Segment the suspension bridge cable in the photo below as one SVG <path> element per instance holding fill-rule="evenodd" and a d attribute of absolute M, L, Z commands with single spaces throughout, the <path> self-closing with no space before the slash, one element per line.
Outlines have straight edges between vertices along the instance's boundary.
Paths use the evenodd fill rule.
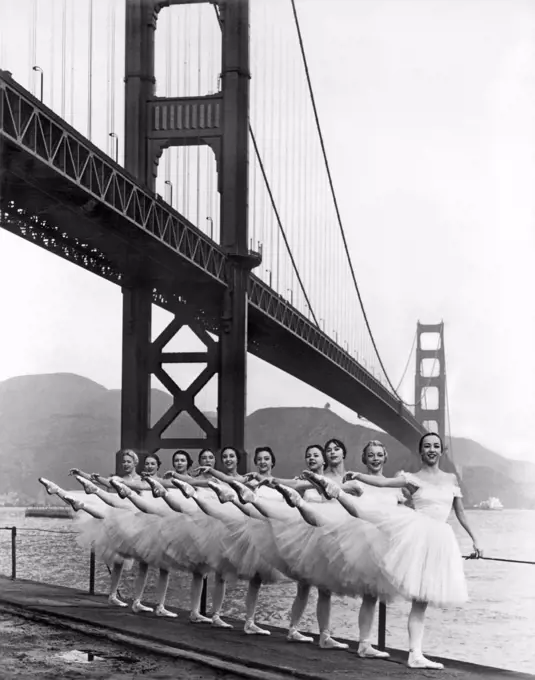
<path fill-rule="evenodd" d="M 408 369 L 412 355 L 414 350 L 417 337 L 417 331 L 415 331 L 415 332 L 412 344 L 406 364 L 403 372 L 397 387 L 396 392 L 398 391 L 402 384 Z"/>
<path fill-rule="evenodd" d="M 449 441 L 448 450 L 449 448 L 451 462 L 455 465 L 454 461 L 451 428 L 450 410 L 449 397 L 448 385 L 446 369 L 444 365 L 445 392 L 446 406 L 447 421 L 448 425 Z"/>
<path fill-rule="evenodd" d="M 336 215 L 344 247 L 352 278 L 367 329 L 377 358 L 389 385 L 392 390 L 401 403 L 408 406 L 398 393 L 390 379 L 378 350 L 377 346 L 369 321 L 363 302 L 352 262 L 342 221 L 327 154 L 313 90 L 299 20 L 296 9 L 295 0 L 290 0 L 292 8 L 302 58 L 317 130 L 328 179 L 329 186 L 331 191 Z"/>
<path fill-rule="evenodd" d="M 249 132 L 262 175 L 275 216 L 294 270 L 301 289 L 305 298 L 306 303 L 309 309 L 315 325 L 319 328 L 319 324 L 313 309 L 300 274 L 290 245 L 279 214 L 261 156 L 250 121 L 248 124 Z M 214 8 L 217 20 L 219 25 L 222 29 L 222 23 L 218 8 L 214 3 Z"/>

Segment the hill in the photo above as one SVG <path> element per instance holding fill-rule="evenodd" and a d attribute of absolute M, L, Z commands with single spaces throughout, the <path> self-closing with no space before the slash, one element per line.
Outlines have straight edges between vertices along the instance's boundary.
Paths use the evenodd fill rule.
<path fill-rule="evenodd" d="M 0 494 L 15 492 L 25 500 L 37 499 L 41 488 L 36 477 L 46 476 L 70 488 L 73 482 L 66 473 L 72 467 L 105 473 L 113 473 L 114 453 L 119 447 L 120 417 L 120 391 L 107 389 L 88 379 L 72 374 L 54 374 L 17 377 L 0 383 L 0 463 L 3 473 L 0 477 Z M 417 469 L 419 458 L 388 435 L 359 424 L 350 424 L 328 408 L 264 408 L 249 415 L 246 422 L 246 446 L 249 451 L 262 444 L 269 444 L 277 454 L 276 473 L 281 476 L 291 476 L 303 468 L 304 447 L 310 443 L 323 443 L 332 436 L 342 439 L 348 448 L 347 469 L 362 469 L 360 457 L 363 446 L 370 439 L 381 439 L 390 453 L 385 471 L 388 476 L 401 469 L 412 471 Z M 499 496 L 507 507 L 535 507 L 531 481 L 535 480 L 535 465 L 506 459 L 469 439 L 453 438 L 452 445 L 456 461 L 462 461 L 462 483 L 468 505 L 494 495 Z M 200 436 L 200 428 L 186 415 L 182 415 L 167 431 L 168 436 Z M 171 404 L 171 396 L 159 390 L 152 390 L 152 422 L 156 421 Z M 170 452 L 163 451 L 162 456 L 166 470 L 170 465 Z M 446 458 L 442 467 L 452 471 L 452 463 Z M 206 415 L 214 422 L 216 415 L 211 413 Z"/>

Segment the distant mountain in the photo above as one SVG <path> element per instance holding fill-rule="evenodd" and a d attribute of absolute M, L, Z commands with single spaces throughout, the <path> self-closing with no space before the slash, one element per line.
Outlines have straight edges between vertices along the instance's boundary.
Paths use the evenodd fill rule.
<path fill-rule="evenodd" d="M 45 476 L 67 487 L 72 487 L 72 481 L 67 474 L 71 467 L 108 474 L 114 470 L 114 453 L 119 447 L 120 419 L 120 391 L 107 389 L 88 379 L 72 374 L 53 374 L 16 377 L 0 383 L 0 495 L 15 491 L 26 500 L 43 499 L 37 477 Z M 328 408 L 266 408 L 249 415 L 246 422 L 246 447 L 251 453 L 257 445 L 271 445 L 277 456 L 276 474 L 289 477 L 304 468 L 304 448 L 310 443 L 323 443 L 332 436 L 343 440 L 348 450 L 347 469 L 362 469 L 360 458 L 363 446 L 370 439 L 381 439 L 389 451 L 389 459 L 385 471 L 388 476 L 401 469 L 412 471 L 417 469 L 419 458 L 388 435 L 359 424 L 350 424 Z M 535 495 L 531 488 L 535 477 L 535 464 L 508 460 L 468 439 L 454 438 L 450 444 L 456 461 L 461 464 L 463 490 L 468 506 L 492 495 L 500 497 L 506 507 L 535 507 Z M 186 413 L 165 432 L 167 436 L 201 436 L 201 431 Z M 171 396 L 160 390 L 152 390 L 152 422 L 156 422 L 171 404 Z M 162 451 L 165 469 L 170 467 L 170 451 Z M 453 464 L 446 458 L 442 467 L 453 471 Z M 216 413 L 206 413 L 209 419 L 215 423 Z"/>

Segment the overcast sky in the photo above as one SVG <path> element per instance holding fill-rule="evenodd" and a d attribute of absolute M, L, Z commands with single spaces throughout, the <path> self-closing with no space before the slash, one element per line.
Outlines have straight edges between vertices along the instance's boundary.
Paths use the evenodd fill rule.
<path fill-rule="evenodd" d="M 533 303 L 535 236 L 533 193 L 535 174 L 535 3 L 525 0 L 299 0 L 298 8 L 332 169 L 357 275 L 376 339 L 394 383 L 403 371 L 418 319 L 424 322 L 445 321 L 452 434 L 472 438 L 507 456 L 535 461 L 531 422 L 535 413 L 535 308 Z M 0 381 L 16 375 L 62 371 L 82 374 L 110 388 L 120 387 L 121 293 L 117 288 L 2 231 L 0 237 L 0 315 L 4 322 L 0 340 Z M 278 405 L 323 405 L 328 398 L 251 357 L 249 369 L 249 410 Z M 1 60 L 15 73 L 16 56 L 12 42 L 4 40 L 0 48 Z M 27 20 L 31 0 L 20 0 L 13 22 Z M 407 400 L 412 398 L 413 365 L 402 390 Z M 201 407 L 214 408 L 213 391 L 208 390 Z M 155 330 L 163 328 L 164 314 L 155 312 Z M 1 19 L 7 16 L 9 1 L 0 0 Z M 337 411 L 354 419 L 340 406 Z"/>

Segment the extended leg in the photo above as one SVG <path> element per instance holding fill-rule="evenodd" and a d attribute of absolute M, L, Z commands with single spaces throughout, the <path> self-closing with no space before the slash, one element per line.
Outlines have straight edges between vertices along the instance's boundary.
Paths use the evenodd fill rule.
<path fill-rule="evenodd" d="M 165 600 L 167 592 L 170 574 L 168 570 L 160 568 L 158 582 L 156 591 L 157 605 L 155 612 L 156 615 L 161 617 L 176 618 L 178 615 L 170 611 L 165 608 Z"/>
<path fill-rule="evenodd" d="M 122 575 L 123 567 L 123 562 L 114 562 L 113 567 L 111 571 L 111 579 L 110 590 L 108 598 L 108 604 L 126 608 L 127 604 L 119 599 L 117 592 L 119 583 Z"/>
<path fill-rule="evenodd" d="M 132 606 L 132 610 L 136 613 L 143 612 L 152 612 L 153 609 L 142 604 L 141 599 L 145 589 L 148 576 L 148 572 L 149 564 L 140 561 L 138 574 L 136 578 L 134 590 L 134 598 Z"/>

